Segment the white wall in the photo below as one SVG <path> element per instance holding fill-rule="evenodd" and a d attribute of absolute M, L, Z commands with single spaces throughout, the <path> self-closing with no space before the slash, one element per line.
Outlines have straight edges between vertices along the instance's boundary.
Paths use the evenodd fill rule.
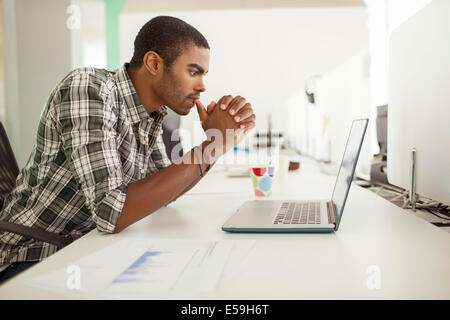
<path fill-rule="evenodd" d="M 257 128 L 267 128 L 268 115 L 272 114 L 274 129 L 285 129 L 289 118 L 288 111 L 289 102 L 293 97 L 303 94 L 306 79 L 313 74 L 324 74 L 368 46 L 367 13 L 365 7 L 351 7 L 349 8 L 307 8 L 228 10 L 210 10 L 182 12 L 152 12 L 137 14 L 120 14 L 120 55 L 122 63 L 130 60 L 133 52 L 133 41 L 141 26 L 156 15 L 170 15 L 178 17 L 193 25 L 207 38 L 211 48 L 210 71 L 206 78 L 207 91 L 201 99 L 207 103 L 226 94 L 241 95 L 251 102 L 257 115 Z M 184 128 L 193 129 L 192 122 L 199 119 L 195 110 L 182 121 Z"/>
<path fill-rule="evenodd" d="M 5 72 L 5 114 L 7 131 L 19 165 L 23 166 L 28 158 L 34 144 L 36 131 L 42 109 L 51 91 L 56 85 L 71 69 L 71 42 L 70 31 L 66 27 L 66 8 L 70 4 L 69 0 L 62 1 L 44 0 L 36 1 L 14 0 L 3 0 L 4 44 Z"/>
<path fill-rule="evenodd" d="M 72 43 L 73 49 L 76 50 L 72 57 L 73 61 L 73 68 L 82 67 L 86 66 L 100 68 L 106 68 L 106 33 L 105 4 L 104 0 L 72 0 L 72 4 L 73 4 L 79 7 L 80 17 L 80 28 L 77 30 L 72 30 L 72 37 L 74 40 Z"/>
<path fill-rule="evenodd" d="M 431 0 L 387 0 L 387 11 L 387 17 L 389 37 L 393 30 L 394 30 L 413 16 L 422 9 L 428 5 L 433 1 Z"/>
<path fill-rule="evenodd" d="M 342 158 L 352 121 L 359 118 L 369 118 L 371 113 L 370 106 L 369 83 L 369 65 L 370 59 L 368 50 L 363 50 L 334 69 L 322 76 L 318 82 L 316 102 L 316 112 L 327 117 L 328 121 L 324 131 L 320 125 L 319 136 L 316 143 L 317 145 L 315 157 L 320 159 L 326 154 L 329 140 L 331 148 L 329 158 L 334 163 L 339 164 Z M 376 137 L 370 134 L 371 130 L 367 130 L 363 146 L 358 163 L 358 167 L 357 174 L 369 175 L 372 156 L 372 145 L 376 143 Z M 369 120 L 369 128 L 375 126 L 375 119 Z"/>
<path fill-rule="evenodd" d="M 20 168 L 26 163 L 35 143 L 36 132 L 41 112 L 51 92 L 61 79 L 74 68 L 85 66 L 106 67 L 106 52 L 104 44 L 104 3 L 100 0 L 41 0 L 37 1 L 23 0 L 2 0 L 5 96 L 5 104 L 3 119 L 4 123 Z M 72 5 L 76 6 L 75 11 L 69 9 Z M 96 55 L 89 54 L 89 50 L 95 51 Z M 90 55 L 83 56 L 83 52 Z"/>
<path fill-rule="evenodd" d="M 191 0 L 187 1 L 183 0 L 171 0 L 166 2 L 160 1 L 136 0 L 127 0 L 122 12 L 127 13 L 152 12 L 169 11 L 187 11 L 195 9 L 196 10 L 217 10 L 240 9 L 263 8 L 278 8 L 307 7 L 364 7 L 364 0 L 229 0 L 225 1 L 221 0 Z"/>

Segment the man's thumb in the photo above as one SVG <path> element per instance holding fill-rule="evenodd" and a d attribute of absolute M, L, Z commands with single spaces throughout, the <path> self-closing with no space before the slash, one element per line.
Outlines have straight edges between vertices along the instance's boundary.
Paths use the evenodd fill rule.
<path fill-rule="evenodd" d="M 207 119 L 208 115 L 206 110 L 204 106 L 201 102 L 200 100 L 195 100 L 195 102 L 199 116 L 201 123 L 202 123 Z"/>

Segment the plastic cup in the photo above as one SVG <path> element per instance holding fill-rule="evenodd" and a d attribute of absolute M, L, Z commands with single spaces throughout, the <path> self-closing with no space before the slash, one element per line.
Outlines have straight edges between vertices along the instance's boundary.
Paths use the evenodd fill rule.
<path fill-rule="evenodd" d="M 270 197 L 272 194 L 273 180 L 275 172 L 275 166 L 269 165 L 271 166 L 254 166 L 250 167 L 250 173 L 251 179 L 253 186 L 255 197 L 260 198 Z"/>

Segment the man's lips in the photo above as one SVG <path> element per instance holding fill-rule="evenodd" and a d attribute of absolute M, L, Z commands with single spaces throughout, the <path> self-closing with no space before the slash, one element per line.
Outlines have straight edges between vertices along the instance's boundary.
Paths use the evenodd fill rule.
<path fill-rule="evenodd" d="M 195 100 L 199 98 L 188 97 L 186 100 L 187 100 L 191 108 L 192 107 L 195 105 Z"/>
<path fill-rule="evenodd" d="M 195 101 L 199 99 L 199 96 L 188 96 L 186 100 L 188 101 L 192 108 L 195 104 Z"/>

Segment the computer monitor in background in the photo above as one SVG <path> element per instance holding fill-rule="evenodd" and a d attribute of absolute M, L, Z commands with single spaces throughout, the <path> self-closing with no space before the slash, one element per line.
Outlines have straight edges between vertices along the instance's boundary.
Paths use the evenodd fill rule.
<path fill-rule="evenodd" d="M 433 0 L 429 5 L 392 32 L 389 44 L 389 80 L 388 153 L 388 177 L 389 183 L 411 190 L 410 166 L 412 149 L 416 148 L 416 193 L 450 205 L 450 40 L 450 0 Z"/>
<path fill-rule="evenodd" d="M 380 154 L 386 154 L 387 152 L 387 134 L 388 112 L 388 105 L 377 106 L 376 130 L 377 134 L 377 139 L 380 150 Z"/>
<path fill-rule="evenodd" d="M 388 184 L 387 173 L 387 136 L 388 114 L 388 105 L 382 105 L 377 107 L 376 128 L 377 140 L 380 151 L 378 154 L 374 154 L 373 156 L 370 173 L 370 180 L 375 183 L 379 183 Z"/>

